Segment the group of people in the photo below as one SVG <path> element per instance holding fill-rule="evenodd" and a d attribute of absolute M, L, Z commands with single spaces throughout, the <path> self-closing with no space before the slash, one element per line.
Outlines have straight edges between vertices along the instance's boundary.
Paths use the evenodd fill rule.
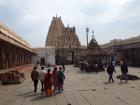
<path fill-rule="evenodd" d="M 122 65 L 120 67 L 122 75 L 121 74 L 120 81 L 121 84 L 122 80 L 125 80 L 127 84 L 127 81 L 128 83 L 127 78 L 128 68 L 125 62 L 126 61 L 120 61 L 120 65 Z M 115 67 L 114 66 L 112 62 L 111 62 L 107 68 L 107 72 L 109 75 L 109 84 L 111 81 L 114 82 L 113 75 L 113 73 L 116 73 Z"/>
<path fill-rule="evenodd" d="M 56 93 L 60 93 L 63 92 L 63 88 L 65 76 L 64 74 L 65 68 L 64 66 L 60 67 L 59 66 L 59 71 L 57 67 L 54 67 L 52 72 L 51 73 L 51 69 L 47 69 L 47 71 L 43 68 L 45 67 L 38 67 L 37 69 L 36 65 L 31 73 L 31 78 L 34 84 L 34 92 L 38 91 L 37 90 L 38 82 L 39 80 L 41 84 L 41 93 L 46 93 L 46 96 L 49 96 Z M 122 80 L 126 80 L 124 81 L 128 82 L 127 79 L 128 68 L 125 62 L 126 61 L 120 61 L 120 63 L 121 67 L 120 65 L 121 72 L 122 74 L 120 78 L 120 82 L 122 82 Z M 109 76 L 109 83 L 112 82 L 114 82 L 113 75 L 113 73 L 116 73 L 115 67 L 113 63 L 111 62 L 107 68 L 107 72 Z"/>
<path fill-rule="evenodd" d="M 44 93 L 45 92 L 47 97 L 48 96 L 49 96 L 53 94 L 53 93 L 56 94 L 54 93 L 59 93 L 63 92 L 63 88 L 65 76 L 64 73 L 64 68 L 60 67 L 59 68 L 59 70 L 57 70 L 58 68 L 56 67 L 55 66 L 53 70 L 51 73 L 51 69 L 47 69 L 47 73 L 46 70 L 43 68 L 45 67 L 37 68 L 36 65 L 31 73 L 31 78 L 34 84 L 34 92 L 38 91 L 37 90 L 38 82 L 39 80 L 41 84 L 41 93 Z"/>

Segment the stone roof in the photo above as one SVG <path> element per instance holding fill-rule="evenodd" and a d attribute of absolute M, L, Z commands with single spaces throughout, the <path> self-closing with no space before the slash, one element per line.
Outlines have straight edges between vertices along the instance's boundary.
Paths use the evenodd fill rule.
<path fill-rule="evenodd" d="M 102 44 L 101 47 L 104 48 L 110 47 L 116 45 L 118 46 L 121 45 L 125 45 L 137 43 L 140 43 L 140 34 L 139 36 L 133 37 L 126 39 L 114 39 L 109 42 L 110 43 Z"/>
<path fill-rule="evenodd" d="M 0 39 L 1 39 L 15 45 L 30 51 L 32 52 L 31 45 L 30 47 L 29 43 L 26 42 L 28 41 L 26 41 L 16 33 L 13 31 L 3 23 L 1 21 L 0 23 Z"/>
<path fill-rule="evenodd" d="M 100 49 L 100 44 L 99 46 L 95 38 L 95 37 L 91 37 L 93 38 L 91 39 L 88 45 L 88 53 L 87 51 L 88 55 L 102 55 L 103 53 L 101 47 Z"/>
<path fill-rule="evenodd" d="M 33 48 L 33 49 L 36 54 L 39 52 L 45 52 L 43 53 L 48 52 L 55 52 L 55 46 L 46 46 L 48 47 L 43 47 Z"/>
<path fill-rule="evenodd" d="M 45 50 L 49 50 L 54 49 L 55 51 L 55 46 L 45 46 L 47 47 L 42 47 L 34 48 L 32 49 L 38 51 Z"/>
<path fill-rule="evenodd" d="M 94 48 L 99 47 L 99 46 L 96 40 L 94 39 L 96 38 L 92 38 L 88 45 L 88 48 Z"/>

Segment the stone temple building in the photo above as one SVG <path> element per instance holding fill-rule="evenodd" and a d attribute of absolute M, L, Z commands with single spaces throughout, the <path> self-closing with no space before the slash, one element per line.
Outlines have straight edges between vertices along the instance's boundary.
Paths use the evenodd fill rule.
<path fill-rule="evenodd" d="M 58 37 L 62 35 L 62 30 L 64 29 L 64 25 L 61 19 L 61 17 L 53 17 L 51 24 L 49 28 L 48 34 L 47 37 L 45 46 L 56 46 L 58 41 Z"/>
<path fill-rule="evenodd" d="M 128 65 L 131 66 L 140 66 L 140 62 L 139 64 L 140 60 L 140 36 L 136 36 L 138 37 L 130 37 L 132 38 L 121 40 L 123 39 L 115 39 L 110 41 L 110 43 L 108 43 L 101 45 L 101 46 L 104 51 L 104 53 L 107 53 L 107 57 L 108 61 L 112 61 L 112 60 L 116 61 L 116 62 L 118 65 L 120 60 L 125 60 Z"/>
<path fill-rule="evenodd" d="M 33 48 L 33 49 L 35 52 L 37 54 L 32 57 L 33 63 L 33 64 L 40 63 L 40 65 L 47 65 L 45 64 L 51 65 L 55 65 L 55 47 L 51 47 L 53 46 L 49 47 L 50 46 L 45 47 Z"/>
<path fill-rule="evenodd" d="M 104 58 L 106 54 L 104 54 L 104 53 L 100 46 L 97 42 L 95 38 L 96 37 L 92 37 L 92 38 L 89 43 L 88 45 L 87 52 L 87 62 L 90 64 L 100 64 Z"/>
<path fill-rule="evenodd" d="M 62 21 L 61 17 L 56 17 L 58 16 L 54 17 L 53 18 L 51 24 L 49 28 L 48 34 L 46 40 L 45 47 L 54 47 L 55 49 L 55 58 L 56 64 L 63 64 L 61 63 L 70 64 L 74 64 L 79 62 L 77 61 L 83 61 L 87 60 L 95 62 L 98 61 L 95 59 L 102 60 L 108 63 L 114 61 L 118 65 L 120 60 L 125 60 L 128 65 L 133 66 L 140 66 L 139 61 L 140 63 L 140 36 L 131 38 L 130 39 L 120 40 L 116 39 L 109 42 L 111 43 L 102 44 L 104 45 L 99 46 L 94 37 L 90 42 L 88 47 L 84 46 L 81 46 L 79 39 L 76 33 L 76 28 L 74 27 L 68 27 L 70 26 L 65 27 Z"/>
<path fill-rule="evenodd" d="M 23 68 L 31 67 L 32 61 L 32 56 L 35 54 L 30 45 L 22 38 L 16 33 L 13 31 L 3 23 L 1 21 L 0 23 L 0 71 L 4 71 L 16 69 L 17 67 L 17 69 L 22 67 Z"/>
<path fill-rule="evenodd" d="M 46 48 L 48 46 L 55 46 L 56 52 L 55 50 L 56 56 L 56 64 L 61 64 L 65 62 L 65 64 L 72 64 L 76 62 L 79 58 L 78 59 L 79 55 L 79 50 L 81 46 L 80 42 L 76 33 L 76 31 L 75 27 L 65 27 L 61 19 L 61 17 L 56 17 L 58 16 L 54 17 L 53 18 L 51 24 L 49 28 L 48 34 L 46 40 L 46 45 L 45 43 Z"/>

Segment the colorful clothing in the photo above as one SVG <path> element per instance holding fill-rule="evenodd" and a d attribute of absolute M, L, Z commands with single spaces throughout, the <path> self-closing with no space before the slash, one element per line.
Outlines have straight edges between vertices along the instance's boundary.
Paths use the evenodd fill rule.
<path fill-rule="evenodd" d="M 53 71 L 52 74 L 53 83 L 54 89 L 54 91 L 55 93 L 58 88 L 59 83 L 58 76 L 58 72 L 57 71 Z"/>
<path fill-rule="evenodd" d="M 52 93 L 52 74 L 48 73 L 46 75 L 45 73 L 44 82 L 44 88 L 47 96 L 50 96 Z"/>
<path fill-rule="evenodd" d="M 58 75 L 59 85 L 59 91 L 62 90 L 63 90 L 63 86 L 65 77 L 64 73 L 62 71 L 58 71 Z"/>

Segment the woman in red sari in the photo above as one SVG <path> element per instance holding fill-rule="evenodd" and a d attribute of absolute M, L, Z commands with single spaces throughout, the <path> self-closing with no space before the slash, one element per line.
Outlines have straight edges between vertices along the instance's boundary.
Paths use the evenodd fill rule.
<path fill-rule="evenodd" d="M 45 75 L 44 80 L 44 84 L 46 95 L 47 96 L 53 95 L 52 94 L 52 74 L 49 72 L 52 70 L 48 69 L 47 73 Z"/>
<path fill-rule="evenodd" d="M 56 93 L 58 89 L 58 84 L 59 80 L 58 82 L 58 76 L 57 67 L 55 67 L 52 73 L 53 85 L 54 89 L 54 93 Z"/>

